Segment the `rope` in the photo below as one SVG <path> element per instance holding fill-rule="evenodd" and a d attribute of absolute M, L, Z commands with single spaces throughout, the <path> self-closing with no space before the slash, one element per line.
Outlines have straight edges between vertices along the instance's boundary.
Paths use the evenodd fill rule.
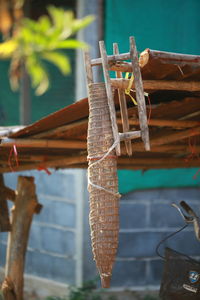
<path fill-rule="evenodd" d="M 104 159 L 108 157 L 111 151 L 120 143 L 120 139 L 118 138 L 119 139 L 115 140 L 111 147 L 108 150 L 99 160 L 98 157 L 87 157 L 90 161 L 94 159 L 98 159 L 93 163 L 88 166 L 88 170 L 95 165 L 101 163 Z M 88 174 L 88 189 L 90 185 L 99 190 L 103 190 L 103 191 L 108 193 L 118 198 L 122 197 L 121 196 L 119 193 L 115 193 L 99 185 L 97 185 L 92 182 L 91 181 L 89 177 L 89 171 Z"/>

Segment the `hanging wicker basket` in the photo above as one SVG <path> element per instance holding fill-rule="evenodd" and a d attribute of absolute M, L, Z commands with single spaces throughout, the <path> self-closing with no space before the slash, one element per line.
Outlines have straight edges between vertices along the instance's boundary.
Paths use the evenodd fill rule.
<path fill-rule="evenodd" d="M 88 172 L 88 179 L 89 181 L 88 188 L 90 195 L 90 213 L 89 217 L 91 233 L 92 248 L 95 261 L 100 274 L 102 287 L 109 287 L 112 271 L 118 245 L 119 219 L 119 197 L 118 190 L 117 163 L 115 150 L 109 151 L 113 144 L 113 135 L 112 131 L 106 91 L 104 83 L 92 83 L 88 85 L 89 95 L 89 113 L 88 136 L 88 159 L 89 163 Z"/>

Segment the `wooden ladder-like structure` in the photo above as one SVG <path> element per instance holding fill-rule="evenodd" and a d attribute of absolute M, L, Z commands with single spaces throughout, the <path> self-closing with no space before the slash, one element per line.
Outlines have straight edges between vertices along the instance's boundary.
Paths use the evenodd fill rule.
<path fill-rule="evenodd" d="M 144 92 L 142 79 L 139 65 L 137 49 L 136 48 L 134 37 L 130 37 L 130 52 L 121 54 L 119 52 L 118 44 L 116 43 L 113 44 L 113 55 L 107 55 L 107 54 L 103 40 L 99 42 L 100 51 L 101 57 L 96 59 L 91 59 L 89 53 L 90 52 L 85 52 L 85 63 L 87 79 L 87 85 L 94 83 L 93 76 L 92 67 L 99 65 L 102 65 L 106 89 L 111 121 L 114 140 L 125 141 L 126 151 L 129 156 L 133 155 L 132 154 L 132 150 L 131 139 L 134 139 L 140 137 L 142 138 L 146 152 L 150 150 L 149 134 L 147 118 Z M 122 76 L 122 72 L 128 72 L 133 74 L 134 78 L 134 82 L 138 111 L 140 131 L 129 131 L 129 124 L 127 106 L 125 94 L 122 83 L 124 80 Z M 118 132 L 115 107 L 114 101 L 113 90 L 116 89 L 116 85 L 118 85 L 118 95 L 120 106 L 121 117 L 122 123 L 123 133 Z M 117 81 L 110 78 L 109 70 L 115 70 Z M 119 157 L 121 153 L 120 148 L 120 142 L 116 146 L 116 153 Z"/>

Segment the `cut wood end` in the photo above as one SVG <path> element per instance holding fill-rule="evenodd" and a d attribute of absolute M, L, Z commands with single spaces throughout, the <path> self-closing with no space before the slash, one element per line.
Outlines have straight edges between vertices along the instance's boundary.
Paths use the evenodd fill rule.
<path fill-rule="evenodd" d="M 111 276 L 105 276 L 101 275 L 101 282 L 102 288 L 109 288 L 110 286 Z"/>
<path fill-rule="evenodd" d="M 149 57 L 150 49 L 149 48 L 145 49 L 140 55 L 139 60 L 139 65 L 141 68 L 145 66 L 148 62 L 149 61 Z"/>

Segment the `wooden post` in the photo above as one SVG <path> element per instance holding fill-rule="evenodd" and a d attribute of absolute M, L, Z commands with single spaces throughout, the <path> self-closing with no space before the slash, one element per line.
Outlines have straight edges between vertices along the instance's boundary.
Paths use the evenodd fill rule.
<path fill-rule="evenodd" d="M 121 115 L 123 132 L 125 132 L 129 131 L 129 124 L 127 106 L 126 99 L 124 91 L 118 89 L 118 94 L 120 106 Z M 131 141 L 125 141 L 125 145 L 127 152 L 127 153 L 130 157 L 132 154 L 132 148 Z M 115 43 L 113 45 L 113 51 L 114 55 L 118 55 L 119 54 L 119 50 L 118 45 L 119 44 Z M 117 79 L 118 78 L 122 78 L 122 73 L 119 71 L 115 71 Z"/>
<path fill-rule="evenodd" d="M 112 128 L 114 140 L 114 142 L 119 141 L 119 135 L 116 118 L 115 106 L 114 102 L 112 89 L 111 84 L 111 80 L 109 74 L 109 68 L 108 59 L 104 43 L 103 41 L 100 41 L 99 44 L 102 62 L 103 71 L 106 89 L 107 96 L 108 100 L 108 103 L 110 114 Z M 119 157 L 120 153 L 120 143 L 118 143 L 115 148 L 116 152 L 116 153 Z"/>
<path fill-rule="evenodd" d="M 149 134 L 147 120 L 146 111 L 146 107 L 144 95 L 143 84 L 139 65 L 138 60 L 137 51 L 134 39 L 133 37 L 130 37 L 130 54 L 133 70 L 134 79 L 135 83 L 136 97 L 138 105 L 138 112 L 140 124 L 141 132 L 141 136 L 144 143 L 145 149 L 145 150 L 149 151 L 150 149 Z"/>
<path fill-rule="evenodd" d="M 25 261 L 25 257 L 29 234 L 32 219 L 34 212 L 39 213 L 41 206 L 37 201 L 36 193 L 35 190 L 34 177 L 19 176 L 18 181 L 16 201 L 12 210 L 12 230 L 8 237 L 7 256 L 6 260 L 5 279 L 2 285 L 2 292 L 5 300 L 23 300 L 23 276 Z"/>
<path fill-rule="evenodd" d="M 3 176 L 4 175 L 0 174 L 0 232 L 5 232 L 10 231 L 11 228 L 9 218 L 9 214 L 7 201 L 7 197 L 5 189 L 4 181 Z"/>

